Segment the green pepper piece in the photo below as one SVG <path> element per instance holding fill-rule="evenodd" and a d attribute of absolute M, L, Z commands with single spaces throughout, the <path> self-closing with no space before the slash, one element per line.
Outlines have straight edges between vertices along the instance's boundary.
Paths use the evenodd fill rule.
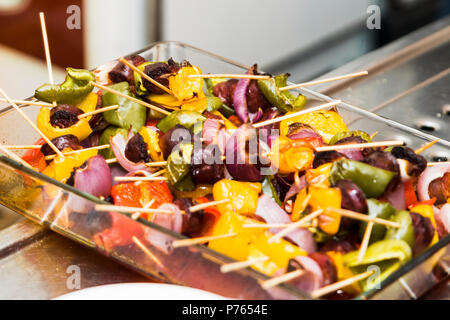
<path fill-rule="evenodd" d="M 402 265 L 411 259 L 412 255 L 412 251 L 409 245 L 405 241 L 401 240 L 390 239 L 388 240 L 382 240 L 374 243 L 369 246 L 362 261 L 358 261 L 359 250 L 350 252 L 343 257 L 344 264 L 350 268 L 352 272 L 356 274 L 369 271 L 371 266 L 377 266 L 379 269 L 379 274 L 376 273 L 372 276 L 361 281 L 360 283 L 364 291 L 369 290 L 373 288 L 395 271 Z"/>
<path fill-rule="evenodd" d="M 344 131 L 336 133 L 330 140 L 329 143 L 329 145 L 333 145 L 340 140 L 344 138 L 350 137 L 357 136 L 361 137 L 362 139 L 368 142 L 371 142 L 372 140 L 369 134 L 363 131 L 357 130 L 353 131 Z"/>
<path fill-rule="evenodd" d="M 348 159 L 342 159 L 334 162 L 331 169 L 330 177 L 330 181 L 334 186 L 339 180 L 348 179 L 360 187 L 368 198 L 377 198 L 382 195 L 391 180 L 395 177 L 396 173 L 375 167 L 362 162 Z"/>
<path fill-rule="evenodd" d="M 55 102 L 59 104 L 70 104 L 72 105 L 77 103 L 84 99 L 93 89 L 93 86 L 89 82 L 95 80 L 94 76 L 90 71 L 82 69 L 66 68 L 67 75 L 63 83 L 58 85 L 52 84 L 44 84 L 35 90 L 35 98 L 39 100 L 51 103 Z"/>
<path fill-rule="evenodd" d="M 129 130 L 131 129 L 134 134 L 139 131 L 141 127 L 145 125 L 147 114 L 147 109 L 146 107 L 122 97 L 116 95 L 110 92 L 105 92 L 102 97 L 104 105 L 119 105 L 119 109 L 103 112 L 104 118 L 110 124 Z M 118 91 L 127 95 L 133 96 L 130 90 L 129 82 L 121 82 L 110 86 L 110 88 Z"/>
<path fill-rule="evenodd" d="M 271 197 L 277 204 L 281 206 L 282 203 L 281 202 L 274 186 L 273 187 L 272 179 L 273 181 L 273 176 L 266 176 L 262 183 L 262 192 L 267 195 Z"/>
<path fill-rule="evenodd" d="M 144 87 L 142 77 L 140 74 L 134 71 L 133 74 L 135 86 L 136 93 L 141 96 L 147 94 L 147 89 Z M 137 68 L 140 70 L 144 72 L 146 66 L 149 65 L 156 63 L 157 62 L 150 61 L 140 64 Z"/>
<path fill-rule="evenodd" d="M 186 192 L 194 191 L 196 187 L 191 174 L 188 174 L 173 186 L 177 191 Z"/>
<path fill-rule="evenodd" d="M 207 104 L 206 111 L 211 112 L 218 110 L 222 107 L 222 100 L 221 102 L 220 98 L 214 97 L 207 97 Z"/>
<path fill-rule="evenodd" d="M 368 216 L 373 217 L 379 218 L 387 220 L 391 218 L 391 216 L 395 214 L 396 210 L 390 203 L 386 202 L 382 202 L 376 199 L 367 199 L 368 211 Z M 387 230 L 385 226 L 380 224 L 373 224 L 372 230 L 369 243 L 373 243 L 380 240 L 384 239 Z M 359 234 L 362 239 L 367 226 L 367 222 L 360 221 L 359 230 Z"/>
<path fill-rule="evenodd" d="M 280 91 L 279 88 L 286 86 L 288 74 L 282 74 L 266 80 L 258 80 L 257 82 L 258 86 L 262 93 L 269 102 L 283 113 L 300 110 L 306 103 L 306 97 L 300 94 L 296 97 L 291 93 L 288 90 Z"/>
<path fill-rule="evenodd" d="M 389 227 L 386 234 L 385 239 L 393 239 L 402 240 L 406 242 L 412 248 L 413 248 L 415 241 L 413 225 L 411 217 L 408 211 L 404 210 L 399 211 L 394 215 L 391 218 L 392 221 L 400 223 L 401 227 L 397 228 Z"/>
<path fill-rule="evenodd" d="M 167 159 L 166 172 L 167 177 L 170 184 L 174 186 L 179 182 L 190 172 L 190 168 L 191 158 L 193 150 L 193 144 L 189 143 L 179 143 L 173 150 Z"/>
<path fill-rule="evenodd" d="M 118 133 L 121 133 L 126 139 L 128 135 L 128 131 L 125 129 L 113 126 L 109 126 L 109 127 L 105 129 L 99 139 L 99 145 L 109 145 L 110 143 L 110 138 L 114 136 Z M 111 148 L 106 148 L 108 149 L 103 149 L 99 151 L 99 154 L 103 156 L 106 159 L 110 159 L 115 157 L 115 156 Z"/>
<path fill-rule="evenodd" d="M 204 90 L 206 96 L 211 96 L 215 97 L 214 92 L 213 94 L 213 89 L 216 84 L 227 81 L 227 79 L 225 78 L 206 78 L 205 77 L 204 82 L 206 86 L 206 91 Z"/>
<path fill-rule="evenodd" d="M 201 113 L 193 111 L 185 110 L 177 110 L 168 115 L 164 118 L 157 124 L 157 128 L 163 132 L 166 132 L 178 124 L 182 125 L 188 129 L 193 129 L 194 134 L 201 130 L 202 126 L 197 124 L 202 124 L 206 119 Z"/>

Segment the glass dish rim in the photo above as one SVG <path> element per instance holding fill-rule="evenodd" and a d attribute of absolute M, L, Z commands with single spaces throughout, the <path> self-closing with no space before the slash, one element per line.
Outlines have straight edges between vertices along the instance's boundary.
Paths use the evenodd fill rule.
<path fill-rule="evenodd" d="M 412 259 L 403 265 L 380 283 L 380 289 L 370 289 L 362 293 L 353 299 L 368 299 L 377 293 L 381 291 L 419 265 L 450 243 L 450 235 L 446 235 L 420 255 Z M 442 144 L 450 149 L 450 141 L 425 133 L 390 119 L 381 116 L 343 101 L 337 105 L 348 111 L 396 129 L 430 141 L 439 139 L 438 144 Z M 56 186 L 69 193 L 72 193 L 87 200 L 97 204 L 109 204 L 109 203 L 94 196 L 66 184 L 60 182 L 41 173 L 26 167 L 20 163 L 3 155 L 0 155 L 0 162 L 15 169 L 23 172 L 45 182 Z M 198 51 L 200 53 L 244 69 L 250 68 L 243 64 L 197 47 L 178 41 L 159 41 L 152 43 L 140 50 L 134 52 L 129 55 L 141 54 L 159 45 L 174 45 Z M 165 233 L 177 239 L 186 239 L 187 237 L 181 234 L 177 233 L 144 219 L 140 218 L 136 220 L 146 226 Z M 222 261 L 227 261 L 232 262 L 237 261 L 203 245 L 194 245 L 197 249 Z M 298 91 L 328 102 L 336 100 L 328 96 L 310 89 L 305 88 L 297 89 Z M 303 298 L 314 299 L 307 293 L 287 284 L 282 284 L 281 287 L 296 296 Z M 271 278 L 264 274 L 251 268 L 247 268 L 240 271 L 242 273 L 248 275 L 254 279 L 265 280 Z M 14 109 L 11 105 L 0 109 L 0 117 Z M 120 213 L 130 218 L 132 214 L 126 213 Z M 34 100 L 33 96 L 24 100 Z M 26 105 L 18 104 L 19 107 L 27 107 Z M 47 223 L 41 222 L 51 227 L 51 223 Z"/>

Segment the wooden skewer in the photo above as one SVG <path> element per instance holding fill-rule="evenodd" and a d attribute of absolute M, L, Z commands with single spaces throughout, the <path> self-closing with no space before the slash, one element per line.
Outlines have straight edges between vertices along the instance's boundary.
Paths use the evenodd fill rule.
<path fill-rule="evenodd" d="M 172 246 L 175 248 L 183 247 L 188 246 L 199 244 L 201 244 L 215 240 L 226 238 L 233 237 L 237 235 L 237 233 L 228 233 L 230 234 L 226 234 L 214 236 L 209 236 L 194 238 L 189 239 L 177 240 L 173 241 Z"/>
<path fill-rule="evenodd" d="M 362 261 L 364 257 L 368 246 L 374 223 L 374 222 L 370 221 L 372 222 L 368 222 L 361 244 L 358 255 L 358 262 L 360 262 Z"/>
<path fill-rule="evenodd" d="M 379 132 L 380 131 L 376 131 L 370 135 L 370 138 L 373 139 Z"/>
<path fill-rule="evenodd" d="M 163 114 L 168 115 L 171 113 L 163 109 L 148 103 L 138 99 L 122 93 L 118 91 L 94 82 L 90 80 L 90 84 L 96 87 L 122 97 L 139 104 L 147 107 Z"/>
<path fill-rule="evenodd" d="M 168 214 L 172 214 L 175 212 L 171 210 L 159 209 L 145 208 L 147 209 L 135 207 L 122 206 L 110 205 L 100 205 L 100 204 L 95 206 L 95 210 L 100 211 L 112 211 L 128 213 L 136 213 L 134 212 L 148 213 L 152 214 L 155 213 Z"/>
<path fill-rule="evenodd" d="M 190 207 L 189 210 L 191 213 L 195 212 L 200 211 L 211 206 L 214 206 L 219 204 L 226 203 L 230 201 L 229 199 L 222 199 L 224 200 L 212 201 L 196 205 Z"/>
<path fill-rule="evenodd" d="M 144 78 L 153 84 L 166 92 L 171 95 L 174 95 L 174 93 L 169 89 L 168 88 L 157 81 L 153 79 L 138 68 L 122 57 L 118 59 L 118 60 L 129 67 L 134 71 L 138 73 Z"/>
<path fill-rule="evenodd" d="M 267 125 L 285 120 L 291 118 L 304 114 L 316 111 L 327 108 L 333 106 L 334 106 L 342 102 L 341 100 L 334 100 L 334 101 L 304 110 L 299 111 L 291 114 L 278 117 L 264 121 L 257 123 L 253 124 L 253 127 L 256 128 L 262 127 Z"/>
<path fill-rule="evenodd" d="M 372 222 L 390 227 L 399 228 L 401 227 L 400 223 L 394 222 L 387 220 L 370 216 L 349 210 L 338 208 L 329 207 L 324 211 L 328 212 L 332 212 L 351 218 L 368 222 Z"/>
<path fill-rule="evenodd" d="M 146 163 L 146 166 L 151 167 L 158 167 L 167 165 L 167 161 L 162 161 L 158 162 L 152 162 Z"/>
<path fill-rule="evenodd" d="M 389 146 L 398 146 L 405 145 L 404 141 L 394 140 L 387 140 L 389 141 L 384 141 L 365 143 L 351 144 L 335 145 L 320 147 L 315 148 L 315 151 L 318 152 L 349 149 L 366 148 L 372 147 Z"/>
<path fill-rule="evenodd" d="M 289 90 L 297 88 L 305 87 L 325 83 L 341 80 L 351 78 L 367 75 L 369 71 L 362 71 L 360 72 L 352 73 L 334 77 L 323 79 L 312 81 L 296 84 L 283 87 L 278 90 L 284 91 L 282 90 Z"/>
<path fill-rule="evenodd" d="M 54 80 L 53 75 L 50 54 L 48 39 L 46 27 L 45 17 L 44 12 L 40 12 L 39 14 L 41 27 L 42 35 L 44 46 L 45 53 L 47 66 L 49 79 L 50 84 L 54 84 Z"/>
<path fill-rule="evenodd" d="M 111 105 L 113 106 L 109 106 L 97 109 L 93 111 L 82 114 L 78 116 L 78 119 L 80 119 L 91 116 L 97 114 L 112 110 L 118 109 L 119 107 L 119 105 Z"/>
<path fill-rule="evenodd" d="M 12 99 L 10 100 L 17 104 L 21 104 L 33 106 L 48 107 L 53 107 L 53 104 L 47 103 L 46 102 L 34 101 L 22 100 Z M 0 98 L 0 101 L 3 102 L 8 102 L 8 100 L 4 98 Z"/>
<path fill-rule="evenodd" d="M 123 176 L 121 177 L 115 177 L 114 180 L 118 182 L 126 182 L 145 181 L 164 181 L 169 180 L 165 177 L 155 176 L 131 176 L 125 177 L 127 176 Z"/>
<path fill-rule="evenodd" d="M 39 149 L 43 146 L 41 145 L 4 145 L 3 147 L 10 150 L 14 150 L 29 149 Z"/>
<path fill-rule="evenodd" d="M 373 269 L 372 271 L 368 271 L 357 275 L 352 277 L 329 285 L 315 290 L 311 293 L 312 298 L 317 298 L 345 287 L 354 283 L 362 280 L 368 277 L 374 273 Z"/>
<path fill-rule="evenodd" d="M 56 153 L 57 154 L 63 158 L 64 158 L 64 156 L 62 152 L 52 143 L 50 139 L 47 138 L 44 134 L 31 120 L 9 97 L 0 87 L 0 93 L 17 111 L 24 119 L 24 120 L 28 122 L 31 127 L 43 138 Z"/>
<path fill-rule="evenodd" d="M 201 74 L 199 75 L 188 75 L 185 77 L 192 78 L 219 78 L 240 79 L 260 79 L 262 80 L 271 78 L 271 76 L 265 75 L 256 75 L 236 74 Z"/>
<path fill-rule="evenodd" d="M 433 166 L 437 165 L 446 164 L 444 165 L 450 164 L 450 161 L 443 161 L 441 162 L 427 162 L 427 166 Z"/>
<path fill-rule="evenodd" d="M 7 156 L 13 160 L 14 160 L 29 168 L 34 170 L 34 168 L 32 166 L 17 155 L 6 148 L 2 145 L 0 143 L 0 151 L 7 155 Z"/>
<path fill-rule="evenodd" d="M 108 159 L 104 160 L 107 161 L 105 162 L 109 164 L 116 163 L 119 161 L 115 158 L 110 158 L 112 159 Z"/>
<path fill-rule="evenodd" d="M 222 265 L 220 269 L 222 273 L 227 273 L 233 271 L 234 271 L 248 267 L 254 264 L 259 262 L 263 262 L 269 259 L 269 257 L 265 256 L 264 257 L 252 258 L 249 259 L 245 261 L 241 261 Z"/>
<path fill-rule="evenodd" d="M 269 244 L 285 236 L 291 232 L 305 224 L 307 222 L 315 218 L 321 214 L 322 214 L 323 210 L 322 209 L 318 209 L 299 220 L 297 222 L 291 223 L 292 224 L 281 231 L 277 233 L 268 240 Z"/>
<path fill-rule="evenodd" d="M 100 145 L 102 146 L 98 146 L 87 148 L 76 150 L 74 150 L 61 153 L 66 156 L 75 154 L 87 151 L 94 150 L 101 150 L 110 148 L 110 145 Z M 51 160 L 57 157 L 55 156 L 57 155 L 50 155 L 45 157 L 45 160 Z"/>
<path fill-rule="evenodd" d="M 153 261 L 157 264 L 162 268 L 166 268 L 164 266 L 158 258 L 142 243 L 137 237 L 133 236 L 132 239 L 135 244 Z"/>
<path fill-rule="evenodd" d="M 142 208 L 147 209 L 149 208 L 154 204 L 155 200 L 155 199 L 152 199 Z M 133 214 L 132 214 L 131 218 L 134 220 L 137 220 L 140 216 L 143 213 L 141 212 L 137 212 Z"/>
<path fill-rule="evenodd" d="M 160 170 L 156 172 L 151 175 L 152 177 L 156 177 L 161 175 L 165 173 L 166 171 L 166 169 L 161 169 L 163 170 Z"/>
<path fill-rule="evenodd" d="M 299 277 L 305 273 L 305 270 L 299 269 L 296 270 L 277 277 L 274 277 L 261 283 L 262 288 L 266 289 L 266 290 L 282 283 L 289 281 L 298 277 Z"/>
<path fill-rule="evenodd" d="M 440 140 L 441 139 L 437 139 L 435 140 L 434 140 L 428 143 L 421 147 L 416 150 L 415 151 L 416 154 L 419 154 L 432 146 Z"/>

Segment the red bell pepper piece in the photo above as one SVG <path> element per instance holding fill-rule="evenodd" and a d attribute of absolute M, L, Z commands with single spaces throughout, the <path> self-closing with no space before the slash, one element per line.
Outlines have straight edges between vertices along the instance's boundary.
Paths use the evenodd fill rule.
<path fill-rule="evenodd" d="M 45 160 L 45 156 L 41 151 L 40 149 L 30 149 L 25 152 L 25 153 L 22 158 L 22 159 L 28 163 L 34 168 L 41 172 L 44 170 L 47 165 Z M 41 138 L 35 142 L 35 145 L 41 145 L 45 144 L 45 140 Z"/>

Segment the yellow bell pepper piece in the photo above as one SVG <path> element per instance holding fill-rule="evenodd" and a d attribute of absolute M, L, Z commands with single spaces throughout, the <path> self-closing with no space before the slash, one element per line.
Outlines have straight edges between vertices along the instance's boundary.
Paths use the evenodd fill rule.
<path fill-rule="evenodd" d="M 326 163 L 314 169 L 310 169 L 306 171 L 305 176 L 308 185 L 313 185 L 317 184 L 329 187 L 330 185 L 329 179 L 332 165 L 332 163 Z"/>
<path fill-rule="evenodd" d="M 264 229 L 254 228 L 243 228 L 242 225 L 246 223 L 254 223 L 254 220 L 244 216 L 231 212 L 223 212 L 221 216 L 214 226 L 212 236 L 234 233 L 238 234 L 238 236 L 210 241 L 208 246 L 212 249 L 217 251 L 237 260 L 246 260 L 249 254 L 250 244 L 254 242 L 259 237 L 264 233 Z"/>
<path fill-rule="evenodd" d="M 172 95 L 166 93 L 164 94 L 151 94 L 147 95 L 147 99 L 154 103 L 161 105 L 168 108 L 179 108 L 183 102 Z"/>
<path fill-rule="evenodd" d="M 95 110 L 97 106 L 98 96 L 95 92 L 91 92 L 80 102 L 74 106 L 86 113 L 87 113 Z M 85 118 L 89 121 L 92 117 L 93 116 L 89 116 Z"/>
<path fill-rule="evenodd" d="M 269 258 L 269 259 L 268 259 L 264 261 L 259 261 L 253 264 L 251 267 L 256 270 L 260 272 L 269 276 L 273 275 L 276 272 L 281 268 L 274 262 Z M 259 258 L 266 257 L 266 256 L 263 252 L 252 246 L 250 246 L 249 251 L 248 259 Z"/>
<path fill-rule="evenodd" d="M 325 210 L 330 207 L 335 208 L 341 208 L 342 195 L 338 188 L 326 188 L 310 186 L 308 188 L 308 192 L 311 196 L 309 203 L 313 211 L 320 209 Z M 338 213 L 324 213 L 319 216 L 319 226 L 321 230 L 328 234 L 332 235 L 336 234 L 339 229 L 341 217 Z"/>
<path fill-rule="evenodd" d="M 281 121 L 280 126 L 280 134 L 285 136 L 287 134 L 289 126 L 294 123 L 301 123 L 309 125 L 313 127 L 323 138 L 324 142 L 328 143 L 330 140 L 336 133 L 344 131 L 349 131 L 344 121 L 341 117 L 337 112 L 333 111 L 319 110 L 321 111 L 317 111 L 304 114 L 288 119 Z M 292 113 L 290 111 L 287 115 Z"/>
<path fill-rule="evenodd" d="M 159 133 L 151 128 L 145 126 L 140 129 L 139 133 L 143 138 L 144 141 L 147 145 L 151 159 L 156 162 L 164 160 L 161 149 L 159 143 Z"/>
<path fill-rule="evenodd" d="M 206 97 L 203 92 L 200 92 L 198 98 L 189 100 L 189 101 L 183 103 L 181 107 L 182 110 L 196 111 L 197 112 L 203 113 L 206 109 L 208 105 L 208 101 Z"/>
<path fill-rule="evenodd" d="M 429 246 L 430 247 L 439 241 L 439 237 L 437 232 L 436 221 L 435 221 L 433 209 L 431 205 L 417 205 L 410 209 L 411 212 L 417 213 L 421 215 L 426 218 L 429 218 L 432 224 L 435 229 L 435 232 L 432 240 Z"/>
<path fill-rule="evenodd" d="M 58 156 L 44 169 L 43 174 L 44 174 L 59 181 L 64 182 L 71 176 L 72 171 L 76 168 L 81 166 L 88 159 L 97 155 L 98 150 L 93 149 L 89 149 L 89 150 L 77 152 L 76 154 L 70 155 L 66 155 L 64 159 Z M 71 149 L 66 149 L 63 151 L 71 151 Z"/>
<path fill-rule="evenodd" d="M 220 116 L 224 122 L 225 128 L 233 130 L 233 129 L 237 129 L 237 127 L 223 115 L 218 111 L 213 111 L 212 113 L 215 115 Z"/>
<path fill-rule="evenodd" d="M 286 174 L 298 171 L 304 170 L 310 167 L 314 159 L 314 153 L 312 149 L 307 147 L 295 147 L 292 140 L 284 136 L 280 136 L 272 143 L 271 150 L 271 159 L 272 165 L 278 169 L 279 173 Z"/>
<path fill-rule="evenodd" d="M 344 265 L 342 253 L 335 251 L 329 251 L 325 253 L 333 260 L 337 273 L 337 274 L 338 281 L 345 280 L 355 275 L 352 272 L 348 267 Z M 342 290 L 347 293 L 353 295 L 357 295 L 361 293 L 362 291 L 360 285 L 356 282 L 352 284 L 341 289 Z"/>
<path fill-rule="evenodd" d="M 191 75 L 196 75 L 201 74 L 201 69 L 195 66 L 189 67 L 184 67 L 179 70 L 175 76 L 169 76 L 169 88 L 179 100 L 188 100 L 198 96 L 202 91 L 203 83 L 203 79 L 199 78 L 190 78 L 186 76 Z"/>
<path fill-rule="evenodd" d="M 303 188 L 297 195 L 294 204 L 291 216 L 291 220 L 293 221 L 297 221 L 301 218 L 302 214 L 305 210 L 306 209 L 308 204 L 306 201 L 307 196 L 308 196 L 307 192 L 307 188 Z"/>
<path fill-rule="evenodd" d="M 214 184 L 213 189 L 213 196 L 215 201 L 229 199 L 229 202 L 216 205 L 217 209 L 222 213 L 227 212 L 232 212 L 242 214 L 254 214 L 257 206 L 259 195 L 262 189 L 261 183 L 246 182 L 242 182 L 231 180 L 223 179 Z"/>

